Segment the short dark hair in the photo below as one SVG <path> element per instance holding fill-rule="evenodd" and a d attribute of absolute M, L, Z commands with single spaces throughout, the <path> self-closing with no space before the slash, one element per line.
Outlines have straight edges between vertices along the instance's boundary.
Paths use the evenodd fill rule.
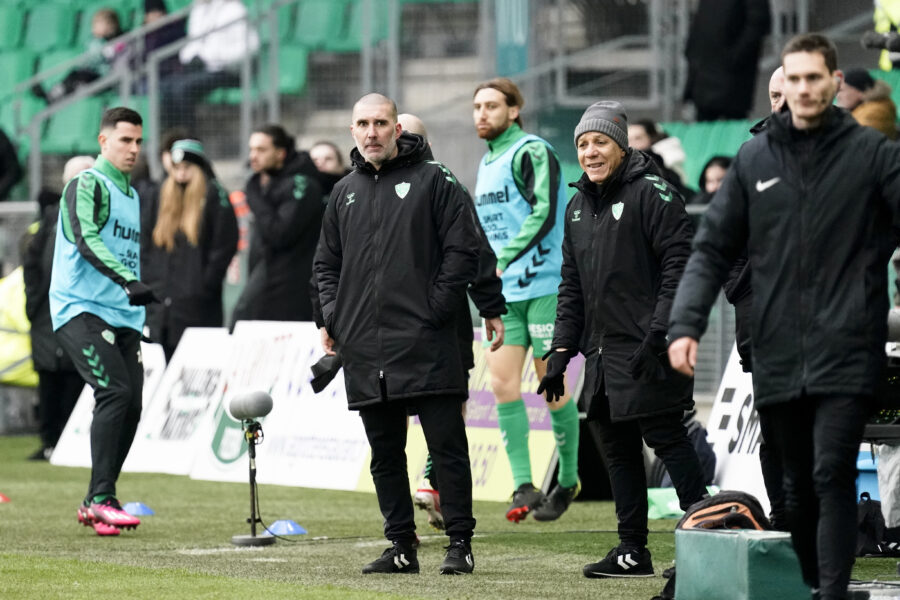
<path fill-rule="evenodd" d="M 730 167 L 733 161 L 732 157 L 721 155 L 715 155 L 709 159 L 702 169 L 698 182 L 701 193 L 705 191 L 706 177 L 706 171 L 712 166 L 717 166 L 727 171 Z"/>
<path fill-rule="evenodd" d="M 265 124 L 255 129 L 253 133 L 261 133 L 270 137 L 275 147 L 280 149 L 291 150 L 295 148 L 296 143 L 294 138 L 279 124 Z"/>
<path fill-rule="evenodd" d="M 100 125 L 100 130 L 108 128 L 115 128 L 118 123 L 123 121 L 138 126 L 142 126 L 143 122 L 140 114 L 129 108 L 120 106 L 107 109 L 103 114 Z"/>
<path fill-rule="evenodd" d="M 517 107 L 521 110 L 524 106 L 525 100 L 521 92 L 515 83 L 508 78 L 502 77 L 498 77 L 482 83 L 477 86 L 473 94 L 473 98 L 480 90 L 488 88 L 495 89 L 504 95 L 507 105 L 511 107 L 513 106 Z M 521 127 L 523 126 L 521 114 L 514 121 Z"/>
<path fill-rule="evenodd" d="M 311 149 L 317 146 L 326 146 L 331 148 L 334 152 L 336 156 L 339 166 L 344 167 L 344 159 L 342 155 L 342 152 L 338 146 L 333 142 L 326 140 L 321 140 L 316 142 L 310 147 Z"/>
<path fill-rule="evenodd" d="M 651 119 L 639 119 L 631 122 L 630 124 L 641 126 L 645 131 L 649 138 L 652 144 L 654 144 L 662 139 L 666 137 L 663 131 L 660 129 L 655 121 Z"/>
<path fill-rule="evenodd" d="M 786 55 L 799 52 L 814 53 L 819 53 L 823 56 L 826 66 L 831 73 L 837 70 L 837 50 L 833 42 L 827 37 L 821 34 L 815 33 L 803 33 L 795 36 L 788 41 L 781 54 L 782 64 Z"/>

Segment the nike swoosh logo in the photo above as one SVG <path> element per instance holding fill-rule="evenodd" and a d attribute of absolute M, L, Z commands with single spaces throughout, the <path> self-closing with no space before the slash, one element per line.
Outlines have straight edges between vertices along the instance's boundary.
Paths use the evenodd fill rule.
<path fill-rule="evenodd" d="M 763 192 L 776 184 L 780 181 L 780 177 L 775 177 L 764 182 L 758 179 L 756 183 L 756 188 L 757 192 Z"/>

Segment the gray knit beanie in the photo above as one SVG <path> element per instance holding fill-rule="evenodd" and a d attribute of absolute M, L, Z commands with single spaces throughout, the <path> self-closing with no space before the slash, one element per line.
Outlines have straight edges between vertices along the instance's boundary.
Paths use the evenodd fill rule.
<path fill-rule="evenodd" d="M 575 129 L 574 136 L 576 145 L 579 136 L 586 132 L 599 132 L 607 135 L 611 138 L 623 149 L 628 149 L 627 117 L 623 105 L 616 101 L 598 101 L 587 108 Z"/>

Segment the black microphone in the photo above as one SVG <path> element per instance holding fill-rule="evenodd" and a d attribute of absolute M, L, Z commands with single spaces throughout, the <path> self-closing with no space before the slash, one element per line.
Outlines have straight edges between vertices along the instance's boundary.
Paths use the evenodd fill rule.
<path fill-rule="evenodd" d="M 241 421 L 258 419 L 270 413 L 273 407 L 273 401 L 271 397 L 268 393 L 261 391 L 256 391 L 238 395 L 232 399 L 229 405 L 229 411 L 234 419 Z"/>
<path fill-rule="evenodd" d="M 879 33 L 873 31 L 869 31 L 864 33 L 860 40 L 862 48 L 887 50 L 893 52 L 900 52 L 900 35 L 896 32 Z"/>

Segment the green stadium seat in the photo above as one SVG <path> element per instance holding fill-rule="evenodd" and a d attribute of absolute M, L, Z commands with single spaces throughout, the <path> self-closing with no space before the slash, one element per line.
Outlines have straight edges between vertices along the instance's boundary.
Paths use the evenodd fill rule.
<path fill-rule="evenodd" d="M 347 6 L 347 0 L 303 0 L 298 4 L 292 40 L 311 49 L 317 49 L 326 45 L 329 41 L 338 39 L 342 36 L 344 28 L 344 18 Z"/>
<path fill-rule="evenodd" d="M 31 77 L 34 73 L 36 58 L 35 53 L 27 49 L 19 49 L 0 52 L 0 99 L 4 99 L 11 96 L 16 85 Z"/>
<path fill-rule="evenodd" d="M 37 52 L 42 52 L 54 48 L 66 48 L 71 46 L 74 38 L 75 30 L 75 13 L 69 6 L 50 2 L 44 2 L 30 7 L 27 15 L 24 42 L 24 47 Z"/>
<path fill-rule="evenodd" d="M 299 45 L 286 45 L 279 48 L 279 71 L 278 90 L 280 94 L 300 95 L 305 92 L 307 81 L 308 59 L 308 49 Z M 269 61 L 263 60 L 263 66 L 267 65 Z"/>
<path fill-rule="evenodd" d="M 21 42 L 24 28 L 24 22 L 25 12 L 21 7 L 10 4 L 4 4 L 0 6 L 0 50 L 4 51 L 10 49 L 18 48 Z"/>
<path fill-rule="evenodd" d="M 365 5 L 362 0 L 352 0 L 349 4 L 349 17 L 346 28 L 340 37 L 328 39 L 324 49 L 336 52 L 359 52 L 362 46 Z M 387 4 L 386 0 L 370 0 L 370 7 L 372 18 L 370 25 L 370 39 L 373 44 L 386 39 L 388 35 L 388 27 Z"/>
<path fill-rule="evenodd" d="M 192 0 L 165 0 L 170 13 L 171 12 L 174 12 L 183 8 L 191 4 Z"/>
<path fill-rule="evenodd" d="M 90 97 L 81 100 L 63 109 L 51 116 L 50 120 L 41 142 L 41 149 L 44 153 L 53 154 L 88 153 L 92 154 L 98 152 L 97 133 L 101 116 L 104 109 L 104 99 L 97 97 Z"/>
<path fill-rule="evenodd" d="M 294 15 L 295 4 L 287 4 L 279 7 L 276 14 L 277 28 L 278 39 L 283 41 L 288 39 L 291 35 L 293 31 Z M 269 8 L 276 0 L 261 0 L 259 5 L 251 0 L 248 10 L 251 17 L 255 17 L 268 12 Z M 270 26 L 268 18 L 264 18 L 259 23 L 258 29 L 260 41 L 264 43 L 268 42 L 270 38 Z"/>

